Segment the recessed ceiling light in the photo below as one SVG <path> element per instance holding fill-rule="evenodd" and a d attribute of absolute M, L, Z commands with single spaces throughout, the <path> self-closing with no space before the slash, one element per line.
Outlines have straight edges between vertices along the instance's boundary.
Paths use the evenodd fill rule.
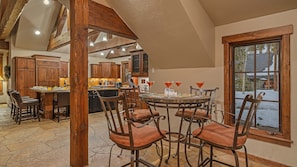
<path fill-rule="evenodd" d="M 94 43 L 93 42 L 89 42 L 91 43 L 88 45 L 93 47 L 94 45 Z"/>
<path fill-rule="evenodd" d="M 102 56 L 105 54 L 102 52 L 99 54 Z"/>
<path fill-rule="evenodd" d="M 126 48 L 124 47 L 123 46 L 121 50 L 124 52 L 126 51 Z"/>
<path fill-rule="evenodd" d="M 49 5 L 49 0 L 45 0 L 42 2 L 46 5 Z"/>
<path fill-rule="evenodd" d="M 109 51 L 112 53 L 110 54 L 114 54 L 114 50 Z"/>
<path fill-rule="evenodd" d="M 34 35 L 40 35 L 42 33 L 38 30 L 37 29 L 34 33 L 36 34 Z"/>
<path fill-rule="evenodd" d="M 107 37 L 105 35 L 102 40 L 103 41 L 107 41 Z"/>

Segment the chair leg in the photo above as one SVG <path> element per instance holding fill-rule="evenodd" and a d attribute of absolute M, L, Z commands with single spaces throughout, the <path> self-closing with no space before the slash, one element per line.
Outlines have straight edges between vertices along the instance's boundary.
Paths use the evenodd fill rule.
<path fill-rule="evenodd" d="M 232 152 L 234 156 L 235 160 L 235 164 L 237 164 L 234 166 L 239 167 L 239 163 L 237 154 L 235 150 L 232 150 Z"/>
<path fill-rule="evenodd" d="M 210 163 L 210 167 L 212 167 L 213 157 L 213 146 L 210 146 L 210 161 L 209 159 Z"/>
<path fill-rule="evenodd" d="M 110 167 L 111 160 L 111 156 L 112 150 L 115 145 L 114 143 L 111 147 L 110 151 L 109 160 L 109 165 L 108 166 Z"/>
<path fill-rule="evenodd" d="M 130 166 L 133 167 L 134 167 L 134 150 L 132 150 L 131 153 Z"/>
<path fill-rule="evenodd" d="M 58 122 L 60 122 L 60 113 L 59 108 L 58 106 L 57 112 L 58 118 Z"/>
<path fill-rule="evenodd" d="M 245 145 L 244 144 L 243 148 L 244 146 L 245 156 L 246 167 L 248 167 L 248 160 L 247 149 Z"/>
<path fill-rule="evenodd" d="M 162 140 L 160 140 L 160 144 L 161 148 L 159 155 L 160 157 L 160 161 L 158 165 L 158 167 L 160 167 L 162 162 L 163 156 L 163 144 Z"/>

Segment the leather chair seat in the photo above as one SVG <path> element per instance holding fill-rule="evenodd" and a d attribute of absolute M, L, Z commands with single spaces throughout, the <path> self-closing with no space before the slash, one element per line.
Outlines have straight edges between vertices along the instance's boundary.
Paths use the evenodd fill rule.
<path fill-rule="evenodd" d="M 197 110 L 194 116 L 194 119 L 198 119 L 202 117 L 204 117 L 211 118 L 211 114 L 206 114 L 208 113 L 204 110 L 198 109 Z M 194 111 L 192 110 L 185 110 L 184 113 L 183 118 L 188 119 L 188 120 L 191 119 Z M 184 111 L 180 110 L 176 112 L 175 115 L 175 116 L 182 117 L 182 112 Z"/>
<path fill-rule="evenodd" d="M 122 147 L 130 148 L 133 147 L 133 148 L 138 149 L 149 147 L 153 143 L 165 137 L 161 136 L 166 134 L 166 131 L 164 130 L 159 130 L 161 131 L 161 135 L 159 132 L 157 128 L 150 126 L 145 126 L 141 128 L 139 128 L 132 126 L 132 130 L 134 145 L 132 146 L 130 144 L 130 140 L 129 136 L 118 135 L 114 133 L 111 133 L 110 135 L 110 139 Z M 127 134 L 128 128 L 127 124 L 124 128 L 124 130 Z M 137 123 L 134 124 L 137 126 L 139 126 L 143 124 Z M 119 129 L 118 129 L 119 131 L 121 130 Z"/>
<path fill-rule="evenodd" d="M 213 145 L 218 145 L 222 147 L 227 147 L 232 148 L 233 146 L 235 129 L 234 127 L 226 125 L 223 126 L 218 124 L 210 124 L 206 126 L 205 125 L 202 132 L 201 133 L 201 128 L 198 128 L 192 132 L 193 136 L 196 136 L 201 139 L 205 141 L 207 141 L 207 143 L 211 143 Z M 247 139 L 247 136 L 243 136 L 241 137 L 237 137 L 237 147 L 240 148 L 244 145 Z"/>
<path fill-rule="evenodd" d="M 130 113 L 130 119 L 131 119 L 136 122 L 140 122 L 145 121 L 151 118 L 152 117 L 151 113 L 149 109 L 135 109 L 131 112 Z M 157 111 L 152 111 L 154 117 L 155 116 L 159 116 L 159 112 Z"/>

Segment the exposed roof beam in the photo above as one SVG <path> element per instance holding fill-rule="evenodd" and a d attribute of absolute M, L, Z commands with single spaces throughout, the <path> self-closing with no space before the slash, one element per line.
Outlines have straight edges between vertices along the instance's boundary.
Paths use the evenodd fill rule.
<path fill-rule="evenodd" d="M 70 8 L 70 1 L 68 0 L 57 0 L 62 4 L 68 9 Z"/>
<path fill-rule="evenodd" d="M 51 51 L 53 50 L 64 46 L 70 44 L 70 31 L 68 31 L 56 37 L 52 36 L 55 34 L 52 34 L 52 35 L 49 42 L 48 49 L 46 50 Z"/>
<path fill-rule="evenodd" d="M 0 39 L 4 39 L 8 36 L 9 36 L 15 24 L 20 16 L 23 9 L 28 0 L 10 0 L 7 2 L 6 0 L 5 4 L 7 4 L 7 5 L 1 19 L 0 26 Z M 3 10 L 2 8 L 1 10 Z"/>
<path fill-rule="evenodd" d="M 128 27 L 123 21 L 117 14 L 114 10 L 110 8 L 90 0 L 89 5 L 89 27 L 94 29 L 97 30 L 124 37 L 132 39 L 137 39 L 137 37 Z"/>
<path fill-rule="evenodd" d="M 5 40 L 0 40 L 0 49 L 8 50 L 9 48 L 9 43 L 4 41 Z"/>
<path fill-rule="evenodd" d="M 117 37 L 119 36 L 112 38 L 107 41 L 103 41 L 101 42 L 95 43 L 94 47 L 89 47 L 89 53 L 92 53 L 101 51 L 109 49 L 118 47 L 122 46 L 136 43 L 136 41 L 134 40 L 121 37 Z"/>
<path fill-rule="evenodd" d="M 131 45 L 128 47 L 126 47 L 126 51 L 122 51 L 122 48 L 118 48 L 114 49 L 114 53 L 112 53 L 109 51 L 106 57 L 107 59 L 111 59 L 121 57 L 129 56 L 131 55 L 130 51 L 135 50 L 135 46 L 137 45 L 133 44 L 135 45 Z"/>
<path fill-rule="evenodd" d="M 100 33 L 100 32 L 95 31 L 94 34 L 90 35 L 89 36 L 89 42 L 95 42 L 98 37 Z"/>
<path fill-rule="evenodd" d="M 55 37 L 56 37 L 60 35 L 61 35 L 62 31 L 66 21 L 67 17 L 67 9 L 63 4 L 62 7 L 61 7 L 59 15 L 57 20 L 56 27 L 56 32 Z"/>

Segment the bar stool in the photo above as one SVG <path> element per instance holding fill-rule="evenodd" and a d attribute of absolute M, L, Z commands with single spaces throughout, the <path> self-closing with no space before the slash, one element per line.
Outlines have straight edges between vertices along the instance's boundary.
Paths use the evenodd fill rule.
<path fill-rule="evenodd" d="M 14 118 L 16 122 L 16 123 L 21 124 L 22 119 L 27 119 L 25 120 L 32 119 L 38 119 L 40 122 L 39 104 L 40 104 L 38 99 L 30 98 L 22 98 L 19 92 L 15 91 L 12 91 L 11 94 L 11 99 L 14 106 Z M 33 113 L 32 111 L 33 108 Z"/>
<path fill-rule="evenodd" d="M 54 98 L 53 103 L 53 118 L 57 118 L 58 120 L 58 122 L 60 122 L 60 118 L 61 114 L 65 113 L 63 114 L 67 117 L 68 117 L 70 113 L 69 114 L 70 108 L 70 92 L 57 92 L 56 94 L 56 98 Z M 60 112 L 60 108 L 65 108 L 64 112 L 62 113 Z M 55 112 L 55 109 L 57 109 L 57 112 Z"/>

